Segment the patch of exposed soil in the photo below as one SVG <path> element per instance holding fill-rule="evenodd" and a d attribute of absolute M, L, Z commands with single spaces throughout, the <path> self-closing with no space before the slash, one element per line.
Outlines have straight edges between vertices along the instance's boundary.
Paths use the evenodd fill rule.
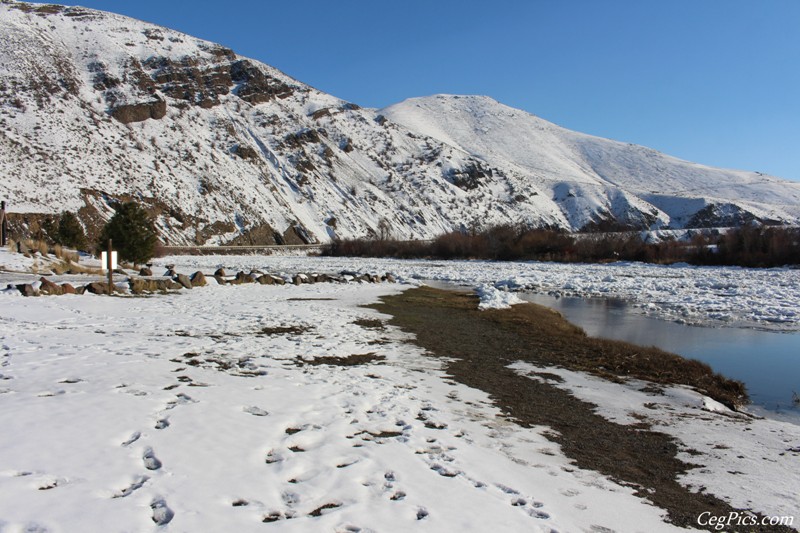
<path fill-rule="evenodd" d="M 324 356 L 311 359 L 296 358 L 295 363 L 299 366 L 313 366 L 324 365 L 343 366 L 341 367 L 363 365 L 382 361 L 386 358 L 371 352 L 364 354 L 354 354 L 346 357 L 330 356 Z"/>
<path fill-rule="evenodd" d="M 301 326 L 294 325 L 290 326 L 264 327 L 259 330 L 257 334 L 270 336 L 279 335 L 301 335 L 312 329 L 310 326 Z"/>
<path fill-rule="evenodd" d="M 550 309 L 530 304 L 518 305 L 508 310 L 477 311 L 478 300 L 474 295 L 422 287 L 384 298 L 370 307 L 393 317 L 389 323 L 415 335 L 416 343 L 433 355 L 445 358 L 446 370 L 456 381 L 489 393 L 496 405 L 524 427 L 547 426 L 556 431 L 546 433 L 579 468 L 595 470 L 635 489 L 637 494 L 667 511 L 669 521 L 679 526 L 697 528 L 697 516 L 708 511 L 714 516 L 726 515 L 736 509 L 710 494 L 691 492 L 677 481 L 680 475 L 697 466 L 677 459 L 678 444 L 671 436 L 642 427 L 615 424 L 595 413 L 595 407 L 548 383 L 521 376 L 506 367 L 516 360 L 589 372 L 619 381 L 628 376 L 660 383 L 686 383 L 710 393 L 735 391 L 726 403 L 740 404 L 744 391 L 736 383 L 714 374 L 711 370 L 663 351 L 620 342 L 591 338 Z M 792 531 L 785 528 L 770 531 Z"/>

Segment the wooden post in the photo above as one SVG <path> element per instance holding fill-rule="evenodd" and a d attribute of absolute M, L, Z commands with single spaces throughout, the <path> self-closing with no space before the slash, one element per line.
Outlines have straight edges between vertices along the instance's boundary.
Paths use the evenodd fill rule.
<path fill-rule="evenodd" d="M 6 202 L 2 201 L 0 204 L 0 246 L 5 247 L 7 244 L 7 239 L 8 233 L 7 229 L 6 206 Z"/>
<path fill-rule="evenodd" d="M 113 286 L 112 253 L 112 239 L 109 239 L 108 242 L 107 260 L 108 282 L 108 294 L 111 295 L 113 294 Z"/>

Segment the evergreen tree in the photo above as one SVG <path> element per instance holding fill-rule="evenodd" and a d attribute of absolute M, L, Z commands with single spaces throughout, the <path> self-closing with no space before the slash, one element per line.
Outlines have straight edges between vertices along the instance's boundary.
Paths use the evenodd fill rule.
<path fill-rule="evenodd" d="M 99 250 L 105 250 L 109 239 L 113 240 L 113 248 L 119 252 L 120 259 L 138 264 L 146 263 L 154 254 L 157 241 L 157 232 L 152 220 L 144 209 L 135 202 L 127 202 L 118 206 L 115 214 L 104 227 L 97 242 Z"/>
<path fill-rule="evenodd" d="M 70 211 L 66 211 L 61 214 L 55 234 L 55 240 L 57 243 L 67 247 L 80 250 L 86 248 L 86 236 L 83 228 L 76 215 Z"/>

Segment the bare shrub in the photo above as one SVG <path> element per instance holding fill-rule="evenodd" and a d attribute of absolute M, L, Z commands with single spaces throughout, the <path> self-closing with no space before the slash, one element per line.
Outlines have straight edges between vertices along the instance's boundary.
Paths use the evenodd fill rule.
<path fill-rule="evenodd" d="M 575 235 L 556 230 L 510 225 L 500 225 L 477 232 L 452 232 L 444 234 L 431 241 L 400 241 L 386 238 L 339 240 L 332 243 L 323 251 L 323 255 L 365 257 L 513 260 L 531 260 L 565 262 L 595 262 L 632 261 L 665 264 L 684 262 L 703 265 L 734 265 L 752 267 L 770 267 L 800 264 L 800 228 L 745 226 L 715 237 L 698 235 L 688 242 L 675 239 L 654 243 L 645 242 L 639 232 L 600 233 Z"/>

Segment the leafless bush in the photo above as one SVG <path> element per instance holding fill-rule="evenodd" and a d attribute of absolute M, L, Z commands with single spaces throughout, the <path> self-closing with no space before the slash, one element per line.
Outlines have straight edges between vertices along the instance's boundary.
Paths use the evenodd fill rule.
<path fill-rule="evenodd" d="M 369 239 L 337 240 L 324 250 L 323 255 L 366 257 L 514 260 L 531 260 L 565 262 L 596 262 L 631 261 L 665 264 L 680 262 L 713 265 L 735 265 L 753 267 L 769 267 L 800 264 L 800 229 L 779 227 L 742 227 L 716 237 L 695 236 L 691 241 L 667 240 L 656 243 L 646 243 L 638 232 L 598 233 L 578 236 L 554 230 L 529 228 L 523 226 L 503 225 L 472 233 L 453 232 L 442 235 L 432 241 L 400 241 L 389 239 Z"/>

